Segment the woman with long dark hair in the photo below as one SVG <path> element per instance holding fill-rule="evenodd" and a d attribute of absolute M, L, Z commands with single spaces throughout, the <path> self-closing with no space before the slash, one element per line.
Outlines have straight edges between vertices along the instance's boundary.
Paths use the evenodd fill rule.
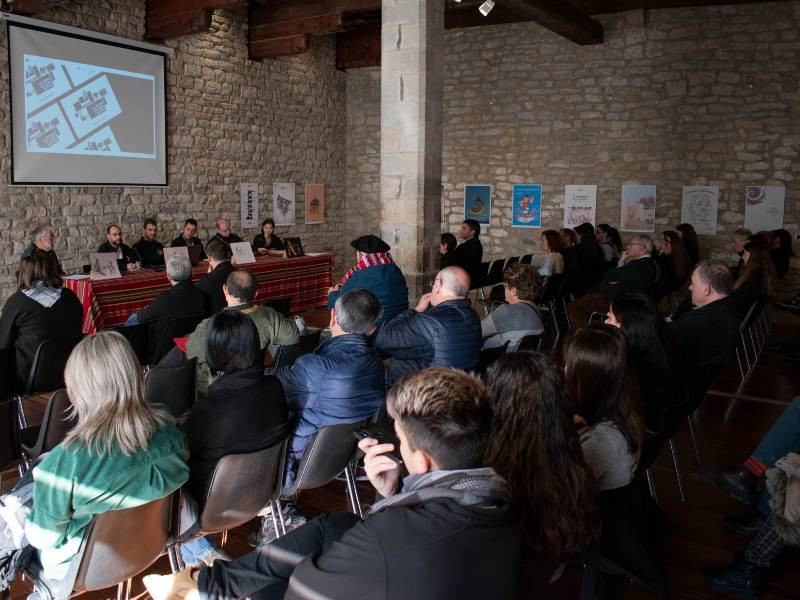
<path fill-rule="evenodd" d="M 770 251 L 760 240 L 754 239 L 745 244 L 742 258 L 744 263 L 743 267 L 733 287 L 733 297 L 740 313 L 744 314 L 754 302 L 760 299 L 774 298 L 778 294 L 779 284 L 777 275 Z"/>
<path fill-rule="evenodd" d="M 676 226 L 676 231 L 681 237 L 691 261 L 691 269 L 698 263 L 700 258 L 699 243 L 696 231 L 690 223 L 683 223 Z"/>
<path fill-rule="evenodd" d="M 486 464 L 494 468 L 508 483 L 525 541 L 536 554 L 556 558 L 592 547 L 599 540 L 599 515 L 592 493 L 592 478 L 576 435 L 562 371 L 548 358 L 541 354 L 524 352 L 507 355 L 492 363 L 487 374 L 488 396 L 493 412 L 492 428 L 487 448 Z"/>
<path fill-rule="evenodd" d="M 775 267 L 778 278 L 783 279 L 789 269 L 790 259 L 793 254 L 792 249 L 792 238 L 790 233 L 784 229 L 778 229 L 772 231 L 775 237 L 771 254 Z"/>
<path fill-rule="evenodd" d="M 658 298 L 675 291 L 681 287 L 691 275 L 691 259 L 680 236 L 674 231 L 668 230 L 662 232 L 660 248 L 658 253 L 657 260 L 661 273 L 656 290 Z"/>
<path fill-rule="evenodd" d="M 607 224 L 599 224 L 596 228 L 596 238 L 603 254 L 603 259 L 607 266 L 615 266 L 623 250 L 620 236 L 618 231 L 614 228 Z"/>
<path fill-rule="evenodd" d="M 577 247 L 580 267 L 578 277 L 574 279 L 572 290 L 578 298 L 583 296 L 591 285 L 599 282 L 603 274 L 603 253 L 596 239 L 594 227 L 589 223 L 584 223 L 574 228 L 579 240 Z"/>
<path fill-rule="evenodd" d="M 550 275 L 563 273 L 565 268 L 564 263 L 564 259 L 561 253 L 561 239 L 558 232 L 554 230 L 546 230 L 542 232 L 540 239 L 540 248 L 545 254 L 544 262 L 537 269 L 538 274 L 542 277 L 549 277 Z"/>
<path fill-rule="evenodd" d="M 624 334 L 618 329 L 604 325 L 579 330 L 567 340 L 564 349 L 565 377 L 577 422 L 586 425 L 580 436 L 582 450 L 593 475 L 595 492 L 619 488 L 628 485 L 633 479 L 645 431 L 636 382 L 628 356 L 628 347 Z"/>

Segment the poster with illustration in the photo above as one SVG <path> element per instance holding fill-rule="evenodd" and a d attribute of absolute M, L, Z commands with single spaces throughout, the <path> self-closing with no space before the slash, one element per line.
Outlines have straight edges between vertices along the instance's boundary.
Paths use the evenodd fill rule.
<path fill-rule="evenodd" d="M 512 227 L 527 228 L 541 228 L 541 220 L 542 188 L 540 184 L 517 184 L 513 186 L 512 197 Z"/>
<path fill-rule="evenodd" d="M 464 219 L 472 219 L 481 224 L 489 224 L 491 218 L 492 186 L 480 184 L 466 184 L 464 190 Z"/>
<path fill-rule="evenodd" d="M 745 211 L 745 221 L 744 226 L 754 232 L 783 228 L 785 195 L 785 186 L 747 186 L 746 190 Z"/>
<path fill-rule="evenodd" d="M 691 224 L 699 235 L 716 235 L 719 193 L 719 186 L 683 186 L 682 197 L 681 222 Z"/>
<path fill-rule="evenodd" d="M 324 185 L 320 184 L 305 184 L 305 224 L 320 224 L 324 223 L 325 205 Z"/>
<path fill-rule="evenodd" d="M 596 212 L 597 185 L 565 185 L 564 208 L 564 228 L 573 228 L 583 223 L 590 223 L 594 225 Z"/>
<path fill-rule="evenodd" d="M 655 232 L 656 197 L 656 186 L 648 185 L 623 185 L 622 192 L 620 218 L 622 231 L 635 232 Z"/>
<path fill-rule="evenodd" d="M 117 253 L 113 252 L 109 253 L 90 253 L 91 277 L 92 280 L 101 280 L 112 279 L 121 277 L 117 261 Z"/>
<path fill-rule="evenodd" d="M 274 219 L 276 226 L 295 225 L 295 183 L 273 183 L 273 203 L 272 218 Z"/>

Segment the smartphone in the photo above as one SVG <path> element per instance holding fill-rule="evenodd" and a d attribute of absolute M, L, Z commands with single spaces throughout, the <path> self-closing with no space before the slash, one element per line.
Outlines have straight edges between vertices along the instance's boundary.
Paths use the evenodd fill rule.
<path fill-rule="evenodd" d="M 399 441 L 394 433 L 384 429 L 375 428 L 371 429 L 367 428 L 362 428 L 354 432 L 354 437 L 359 440 L 369 438 L 376 439 L 381 444 L 394 444 L 395 450 L 382 454 L 397 464 L 403 464 L 399 451 Z M 360 458 L 364 456 L 363 452 L 359 449 Z"/>

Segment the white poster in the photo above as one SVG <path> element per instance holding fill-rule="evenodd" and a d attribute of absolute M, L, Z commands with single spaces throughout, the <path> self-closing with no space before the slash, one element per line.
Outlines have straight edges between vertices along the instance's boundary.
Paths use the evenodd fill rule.
<path fill-rule="evenodd" d="M 564 228 L 573 228 L 583 223 L 595 224 L 596 212 L 597 185 L 565 185 L 564 208 Z"/>
<path fill-rule="evenodd" d="M 748 186 L 746 190 L 745 213 L 745 220 L 744 227 L 749 229 L 754 233 L 759 231 L 779 229 L 783 228 L 785 193 L 785 186 Z"/>
<path fill-rule="evenodd" d="M 272 218 L 274 219 L 276 226 L 295 225 L 295 183 L 273 183 L 273 203 Z"/>
<path fill-rule="evenodd" d="M 259 225 L 259 192 L 257 183 L 240 183 L 240 190 L 241 220 L 241 228 L 244 229 L 256 227 Z"/>
<path fill-rule="evenodd" d="M 691 224 L 699 235 L 716 235 L 719 193 L 719 186 L 683 186 L 682 199 L 681 222 Z"/>
<path fill-rule="evenodd" d="M 96 280 L 101 280 L 117 278 L 121 277 L 117 261 L 117 253 L 112 252 L 110 253 L 90 253 L 91 279 Z"/>
<path fill-rule="evenodd" d="M 235 243 L 231 243 L 230 246 L 232 253 L 232 260 L 233 264 L 238 265 L 252 263 L 256 262 L 250 243 L 246 242 L 237 242 Z"/>

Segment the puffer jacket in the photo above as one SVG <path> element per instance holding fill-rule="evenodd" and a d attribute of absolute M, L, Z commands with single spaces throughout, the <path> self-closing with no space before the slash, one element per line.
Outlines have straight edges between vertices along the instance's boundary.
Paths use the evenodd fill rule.
<path fill-rule="evenodd" d="M 299 462 L 311 436 L 324 426 L 358 422 L 374 414 L 384 401 L 384 370 L 382 362 L 376 350 L 368 345 L 365 336 L 354 334 L 346 334 L 325 340 L 313 353 L 302 356 L 291 366 L 266 371 L 275 375 L 283 385 L 289 409 L 296 414 L 298 421 L 289 443 L 289 453 L 284 481 L 286 487 L 293 485 Z"/>
<path fill-rule="evenodd" d="M 479 318 L 468 299 L 446 301 L 421 313 L 414 310 L 407 310 L 385 324 L 380 330 L 376 339 L 376 347 L 391 356 L 391 364 L 387 377 L 387 387 L 404 375 L 430 367 L 452 367 L 466 370 L 475 368 L 479 362 L 481 343 L 481 326 Z"/>
<path fill-rule="evenodd" d="M 379 325 L 392 318 L 402 311 L 408 308 L 408 292 L 404 276 L 399 268 L 394 264 L 379 264 L 354 272 L 343 285 L 340 290 L 329 294 L 327 306 L 329 310 L 334 308 L 335 303 L 340 295 L 357 289 L 367 289 L 377 297 L 382 307 L 382 311 L 377 323 Z"/>

